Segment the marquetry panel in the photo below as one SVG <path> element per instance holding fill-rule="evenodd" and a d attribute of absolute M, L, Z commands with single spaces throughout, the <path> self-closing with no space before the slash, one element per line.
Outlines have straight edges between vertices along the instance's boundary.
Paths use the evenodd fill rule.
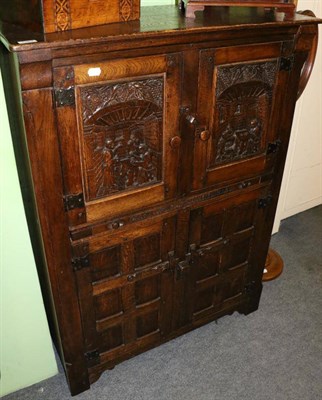
<path fill-rule="evenodd" d="M 86 27 L 118 22 L 122 22 L 134 20 L 138 20 L 140 15 L 140 2 L 137 0 L 112 0 L 107 4 L 105 0 L 97 0 L 89 2 L 88 0 L 42 0 L 40 3 L 43 20 L 43 29 L 45 33 L 57 32 Z"/>

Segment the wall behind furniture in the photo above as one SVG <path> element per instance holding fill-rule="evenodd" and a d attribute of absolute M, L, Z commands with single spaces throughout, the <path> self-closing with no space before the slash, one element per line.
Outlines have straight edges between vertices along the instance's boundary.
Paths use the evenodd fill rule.
<path fill-rule="evenodd" d="M 14 156 L 4 97 L 1 76 L 0 78 L 0 130 L 1 134 L 0 151 L 0 271 L 1 275 L 0 288 L 0 361 L 1 376 L 0 387 L 0 396 L 7 394 L 57 374 L 57 367 L 54 355 L 42 299 L 25 217 Z"/>
<path fill-rule="evenodd" d="M 275 221 L 273 231 L 273 233 L 277 232 L 279 228 L 281 220 L 322 203 L 322 42 L 322 29 L 320 25 L 320 40 L 315 65 L 310 80 L 306 89 L 297 103 L 289 148 Z M 322 17 L 322 4 L 321 0 L 299 0 L 298 5 L 298 10 L 311 9 L 318 17 Z"/>

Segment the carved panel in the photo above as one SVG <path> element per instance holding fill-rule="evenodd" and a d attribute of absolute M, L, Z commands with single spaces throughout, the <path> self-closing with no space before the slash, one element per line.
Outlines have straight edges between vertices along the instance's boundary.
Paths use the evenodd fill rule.
<path fill-rule="evenodd" d="M 142 80 L 102 85 L 93 85 L 80 88 L 81 111 L 83 126 L 85 173 L 85 180 L 87 188 L 87 201 L 114 194 L 118 192 L 156 183 L 162 181 L 162 150 L 163 128 L 163 78 L 153 78 Z"/>
<path fill-rule="evenodd" d="M 277 68 L 277 61 L 250 64 L 243 64 L 219 67 L 217 71 L 215 117 L 215 121 L 213 139 L 213 149 L 211 157 L 211 165 L 215 165 L 233 162 L 245 158 L 253 156 L 262 152 L 265 146 L 267 127 L 270 117 L 272 100 Z"/>

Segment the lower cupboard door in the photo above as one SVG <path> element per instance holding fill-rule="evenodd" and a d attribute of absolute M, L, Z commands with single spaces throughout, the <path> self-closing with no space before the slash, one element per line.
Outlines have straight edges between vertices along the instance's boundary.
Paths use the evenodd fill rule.
<path fill-rule="evenodd" d="M 78 288 L 85 343 L 85 355 L 90 367 L 99 363 L 113 364 L 118 362 L 157 344 L 171 329 L 173 278 L 172 260 L 174 247 L 175 217 L 170 217 L 144 227 L 140 226 L 119 230 L 116 234 L 100 235 L 96 237 L 90 237 L 86 243 L 81 243 L 73 246 L 74 256 L 74 265 Z"/>
<path fill-rule="evenodd" d="M 254 266 L 253 261 L 256 250 L 255 238 L 256 234 L 256 228 L 263 213 L 258 207 L 259 192 L 255 191 L 250 193 L 241 201 L 235 198 L 222 202 L 200 207 L 191 211 L 189 231 L 190 251 L 187 255 L 187 261 L 189 265 L 186 276 L 186 293 L 187 315 L 186 320 L 193 323 L 210 318 L 216 314 L 237 310 L 242 303 L 247 300 L 246 287 L 249 273 Z"/>

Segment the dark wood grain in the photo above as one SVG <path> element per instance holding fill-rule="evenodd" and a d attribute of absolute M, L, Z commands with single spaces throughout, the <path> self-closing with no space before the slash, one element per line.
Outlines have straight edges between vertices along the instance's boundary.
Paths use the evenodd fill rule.
<path fill-rule="evenodd" d="M 307 80 L 313 65 L 318 19 L 298 14 L 282 22 L 272 13 L 255 8 L 212 8 L 193 20 L 186 20 L 175 7 L 158 7 L 142 11 L 142 20 L 49 34 L 3 24 L 2 39 L 3 44 L 1 65 L 6 77 L 6 97 L 13 113 L 10 118 L 16 145 L 16 154 L 31 233 L 41 239 L 33 241 L 50 323 L 53 329 L 73 395 L 87 389 L 103 371 L 122 361 L 215 319 L 236 311 L 247 314 L 258 309 L 262 285 L 262 277 L 283 171 L 298 90 Z M 17 40 L 37 39 L 37 43 L 18 44 Z"/>
<path fill-rule="evenodd" d="M 304 25 L 315 24 L 316 19 L 306 15 L 296 14 L 290 19 L 286 21 L 280 21 L 274 13 L 264 13 L 259 9 L 231 7 L 227 8 L 222 7 L 216 8 L 216 13 L 211 9 L 201 15 L 195 20 L 187 20 L 175 6 L 155 6 L 153 7 L 142 7 L 142 14 L 140 20 L 126 23 L 110 24 L 94 27 L 77 29 L 64 32 L 45 34 L 25 29 L 24 27 L 3 23 L 1 28 L 2 38 L 6 45 L 17 51 L 22 51 L 34 49 L 37 53 L 38 58 L 48 56 L 43 49 L 56 49 L 58 55 L 66 52 L 67 48 L 70 53 L 76 45 L 78 50 L 81 50 L 83 55 L 93 53 L 88 47 L 82 47 L 89 43 L 96 44 L 109 42 L 109 44 L 120 43 L 124 46 L 128 45 L 128 49 L 133 48 L 134 40 L 143 38 L 160 39 L 165 43 L 166 39 L 175 43 L 185 43 L 188 36 L 191 43 L 197 39 L 196 35 L 211 31 L 222 32 L 217 38 L 233 38 L 237 41 L 245 35 L 253 35 L 253 43 L 263 40 L 268 34 L 271 38 L 278 33 L 278 28 L 282 29 L 284 33 L 292 31 L 292 28 Z M 257 24 L 262 24 L 262 28 L 268 29 L 266 35 L 264 30 L 261 30 L 261 39 L 256 32 Z M 19 44 L 18 41 L 27 41 L 37 39 L 37 43 L 28 43 Z M 209 41 L 208 34 L 202 37 Z M 140 47 L 145 46 L 141 39 Z M 237 39 L 235 31 L 239 32 Z M 128 43 L 125 39 L 130 40 Z"/>
<path fill-rule="evenodd" d="M 0 0 L 1 15 L 1 19 L 6 22 L 17 24 L 21 25 L 36 31 L 42 29 L 41 17 L 41 0 L 31 0 L 27 2 L 29 3 L 19 0 L 13 0 L 9 2 L 5 0 Z"/>
<path fill-rule="evenodd" d="M 85 365 L 84 354 L 82 350 L 83 337 L 75 284 L 75 280 L 71 266 L 71 258 L 68 233 L 62 199 L 62 182 L 60 172 L 58 147 L 55 122 L 53 113 L 44 113 L 43 110 L 48 110 L 53 107 L 52 98 L 52 91 L 48 89 L 25 91 L 23 97 L 24 117 L 26 128 L 26 136 L 31 162 L 31 168 L 40 222 L 42 229 L 42 236 L 44 244 L 44 248 L 58 320 L 61 340 L 64 351 L 64 358 L 67 368 L 67 374 L 71 390 L 76 393 L 87 388 L 89 384 L 87 371 Z M 43 190 L 43 186 L 51 187 L 55 190 Z M 67 307 L 68 313 L 64 312 Z"/>

